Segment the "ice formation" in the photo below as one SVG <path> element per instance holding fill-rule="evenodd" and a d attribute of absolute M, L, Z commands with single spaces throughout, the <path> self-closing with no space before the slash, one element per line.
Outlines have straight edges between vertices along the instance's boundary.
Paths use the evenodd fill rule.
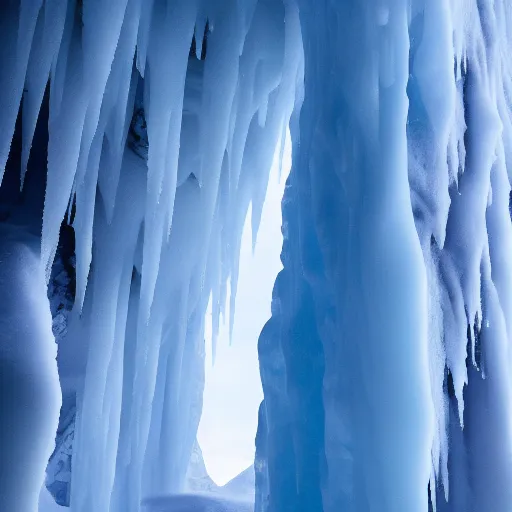
<path fill-rule="evenodd" d="M 0 504 L 3 510 L 37 510 L 38 498 L 41 479 L 52 450 L 52 439 L 56 429 L 60 400 L 59 385 L 56 366 L 56 350 L 51 329 L 51 316 L 48 303 L 39 299 L 46 294 L 44 275 L 39 264 L 39 240 L 34 236 L 2 223 L 0 227 L 0 291 L 2 298 L 0 305 L 0 448 L 2 459 L 0 463 Z M 11 492 L 19 486 L 24 481 L 24 493 Z"/>
<path fill-rule="evenodd" d="M 74 229 L 73 310 L 58 306 L 53 312 L 63 399 L 57 447 L 48 467 L 47 486 L 63 504 L 70 505 L 74 512 L 138 511 L 142 497 L 182 490 L 201 410 L 204 315 L 211 294 L 217 319 L 225 301 L 227 279 L 236 292 L 237 256 L 246 211 L 251 202 L 255 234 L 276 144 L 288 124 L 293 107 L 295 85 L 300 76 L 300 35 L 297 23 L 284 24 L 290 7 L 275 1 L 123 0 L 108 2 L 93 0 L 10 0 L 2 6 L 0 48 L 0 106 L 3 113 L 0 159 L 4 188 L 12 188 L 14 167 L 18 165 L 18 186 L 27 187 L 35 170 L 46 175 L 41 234 L 41 258 L 52 300 L 55 265 L 59 263 L 59 236 L 68 224 Z M 31 153 L 38 118 L 48 123 L 47 174 Z M 13 133 L 20 146 L 9 153 Z"/>
<path fill-rule="evenodd" d="M 511 226 L 509 209 L 511 130 L 510 3 L 505 1 L 384 0 L 335 2 L 298 0 L 305 55 L 304 103 L 291 125 L 294 144 L 293 165 L 283 203 L 283 269 L 274 288 L 273 315 L 260 336 L 260 365 L 265 394 L 258 437 L 256 510 L 289 511 L 425 512 L 431 510 L 458 512 L 507 511 L 512 505 L 511 365 Z"/>
<path fill-rule="evenodd" d="M 290 123 L 293 145 L 293 166 L 283 201 L 283 269 L 275 283 L 271 317 L 259 338 L 260 362 L 265 398 L 260 411 L 256 463 L 256 512 L 429 512 L 508 512 L 512 506 L 512 299 L 512 232 L 510 209 L 512 4 L 503 0 L 5 0 L 0 17 L 0 206 L 1 234 L 0 290 L 10 299 L 3 304 L 0 364 L 15 361 L 43 383 L 7 399 L 2 389 L 2 415 L 35 391 L 33 434 L 26 433 L 28 418 L 20 414 L 18 434 L 35 442 L 22 484 L 3 477 L 10 459 L 1 460 L 0 509 L 33 512 L 50 446 L 49 430 L 58 430 L 56 450 L 48 466 L 47 487 L 75 512 L 139 512 L 143 498 L 182 492 L 201 411 L 205 309 L 212 296 L 214 333 L 225 304 L 229 279 L 234 305 L 241 234 L 249 203 L 256 237 L 274 149 Z M 51 332 L 53 318 L 63 405 L 58 429 Z M 21 447 L 3 434 L 2 446 Z M 12 454 L 19 470 L 23 454 Z"/>

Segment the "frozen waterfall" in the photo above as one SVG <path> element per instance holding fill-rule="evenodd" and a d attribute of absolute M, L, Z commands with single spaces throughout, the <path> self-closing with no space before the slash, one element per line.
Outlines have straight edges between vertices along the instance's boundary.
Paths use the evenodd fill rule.
<path fill-rule="evenodd" d="M 272 315 L 259 336 L 259 361 L 264 394 L 256 440 L 256 512 L 510 512 L 512 505 L 512 230 L 509 201 L 512 151 L 512 4 L 507 0 L 4 0 L 0 8 L 0 305 L 1 445 L 12 449 L 0 459 L 0 510 L 32 512 L 43 481 L 57 504 L 74 512 L 140 512 L 146 508 L 207 507 L 242 510 L 251 505 L 182 494 L 201 416 L 205 357 L 205 313 L 212 301 L 212 360 L 215 356 L 219 317 L 229 310 L 229 327 L 233 330 L 242 233 L 247 211 L 251 206 L 253 241 L 257 236 L 275 147 L 290 127 L 294 160 L 283 198 L 283 267 L 273 288 Z M 62 406 L 58 415 L 56 351 Z"/>
<path fill-rule="evenodd" d="M 260 336 L 260 359 L 265 398 L 258 441 L 259 481 L 256 511 L 333 511 L 425 512 L 432 510 L 456 512 L 508 511 L 512 505 L 511 344 L 511 225 L 509 208 L 511 143 L 511 50 L 512 8 L 506 1 L 416 1 L 314 2 L 298 1 L 305 53 L 305 91 L 301 112 L 293 117 L 294 162 L 283 202 L 283 268 L 274 288 L 273 315 Z"/>

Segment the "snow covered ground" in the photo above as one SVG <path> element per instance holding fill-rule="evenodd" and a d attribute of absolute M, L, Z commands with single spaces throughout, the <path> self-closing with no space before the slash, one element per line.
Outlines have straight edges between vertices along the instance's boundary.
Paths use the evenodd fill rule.
<path fill-rule="evenodd" d="M 215 497 L 203 495 L 179 495 L 160 498 L 155 498 L 147 500 L 143 503 L 142 512 L 250 512 L 254 509 L 252 503 L 246 503 L 227 498 Z"/>
<path fill-rule="evenodd" d="M 510 208 L 512 145 L 512 4 L 507 0 L 145 0 L 7 0 L 0 16 L 0 279 L 0 366 L 1 449 L 0 510 L 34 512 L 55 430 L 59 404 L 50 310 L 46 298 L 63 226 L 74 231 L 75 276 L 72 306 L 53 325 L 61 334 L 58 357 L 64 401 L 77 407 L 73 427 L 71 504 L 73 512 L 139 512 L 142 497 L 170 496 L 148 502 L 147 507 L 234 507 L 233 503 L 195 496 L 176 496 L 183 488 L 202 407 L 205 313 L 210 296 L 212 306 L 211 353 L 216 353 L 219 323 L 230 283 L 232 294 L 229 325 L 234 326 L 233 305 L 243 274 L 239 272 L 242 232 L 250 205 L 252 230 L 258 231 L 275 145 L 290 124 L 295 158 L 284 203 L 284 269 L 276 281 L 271 320 L 261 338 L 265 395 L 261 475 L 271 508 L 280 512 L 428 512 L 510 512 L 512 505 L 512 231 Z M 240 468 L 252 457 L 243 440 L 231 431 L 240 459 L 229 463 Z M 224 482 L 233 471 L 224 467 L 215 478 Z M 262 396 L 254 386 L 247 406 Z M 44 134 L 34 130 L 39 116 Z M 204 419 L 210 416 L 208 391 Z"/>

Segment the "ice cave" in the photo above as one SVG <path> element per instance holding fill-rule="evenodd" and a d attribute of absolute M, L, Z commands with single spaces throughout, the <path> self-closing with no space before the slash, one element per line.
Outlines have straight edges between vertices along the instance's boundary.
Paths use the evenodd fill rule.
<path fill-rule="evenodd" d="M 0 512 L 512 512 L 512 2 L 508 0 L 0 0 Z"/>

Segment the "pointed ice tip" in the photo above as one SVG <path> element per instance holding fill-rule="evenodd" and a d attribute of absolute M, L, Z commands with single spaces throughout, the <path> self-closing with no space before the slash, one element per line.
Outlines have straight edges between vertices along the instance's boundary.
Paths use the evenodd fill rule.
<path fill-rule="evenodd" d="M 85 290 L 78 293 L 77 293 L 73 307 L 72 312 L 77 315 L 78 318 L 81 318 L 83 311 L 84 302 L 85 296 Z"/>
<path fill-rule="evenodd" d="M 253 207 L 252 214 L 251 222 L 252 238 L 252 255 L 254 258 L 257 243 L 259 230 L 261 219 L 261 211 L 255 214 L 254 213 L 254 209 Z"/>
<path fill-rule="evenodd" d="M 461 430 L 464 430 L 464 401 L 463 396 L 457 396 L 458 408 L 459 419 Z"/>
<path fill-rule="evenodd" d="M 252 236 L 252 255 L 254 258 L 257 242 L 257 231 L 254 231 L 253 229 Z"/>
<path fill-rule="evenodd" d="M 201 60 L 202 54 L 202 50 L 203 44 L 202 46 L 202 40 L 197 39 L 197 36 L 195 36 L 196 38 L 196 56 L 197 60 Z M 201 42 L 199 42 L 200 40 Z"/>
<path fill-rule="evenodd" d="M 41 262 L 42 268 L 44 272 L 46 286 L 48 286 L 50 282 L 52 269 L 55 256 L 56 252 L 56 247 L 48 248 L 46 243 L 45 245 L 42 240 L 41 245 Z"/>
<path fill-rule="evenodd" d="M 216 361 L 217 343 L 217 336 L 214 334 L 212 334 L 212 367 L 214 366 Z"/>
<path fill-rule="evenodd" d="M 12 140 L 11 140 L 8 145 L 6 149 L 7 150 L 5 153 L 1 153 L 0 156 L 0 184 L 1 186 L 2 182 L 9 154 L 10 154 L 11 144 L 12 144 Z"/>
<path fill-rule="evenodd" d="M 234 311 L 231 314 L 231 310 L 233 310 L 235 309 L 230 307 L 229 331 L 229 346 L 231 347 L 233 344 L 234 321 Z"/>
<path fill-rule="evenodd" d="M 43 268 L 45 276 L 45 282 L 46 286 L 48 286 L 50 282 L 51 277 L 51 273 L 52 265 L 47 263 L 46 264 L 42 261 Z"/>
<path fill-rule="evenodd" d="M 20 192 L 24 191 L 23 190 L 26 173 L 27 170 L 26 165 L 22 167 L 20 173 Z"/>
<path fill-rule="evenodd" d="M 195 45 L 195 52 L 197 60 L 201 60 L 203 53 L 203 49 L 205 36 L 207 28 L 207 23 L 206 19 L 197 19 L 194 32 Z"/>
<path fill-rule="evenodd" d="M 152 298 L 148 297 L 147 290 L 143 290 L 143 286 L 141 286 L 141 290 L 139 308 L 138 316 L 140 324 L 147 327 L 149 324 L 151 309 L 152 302 Z"/>

